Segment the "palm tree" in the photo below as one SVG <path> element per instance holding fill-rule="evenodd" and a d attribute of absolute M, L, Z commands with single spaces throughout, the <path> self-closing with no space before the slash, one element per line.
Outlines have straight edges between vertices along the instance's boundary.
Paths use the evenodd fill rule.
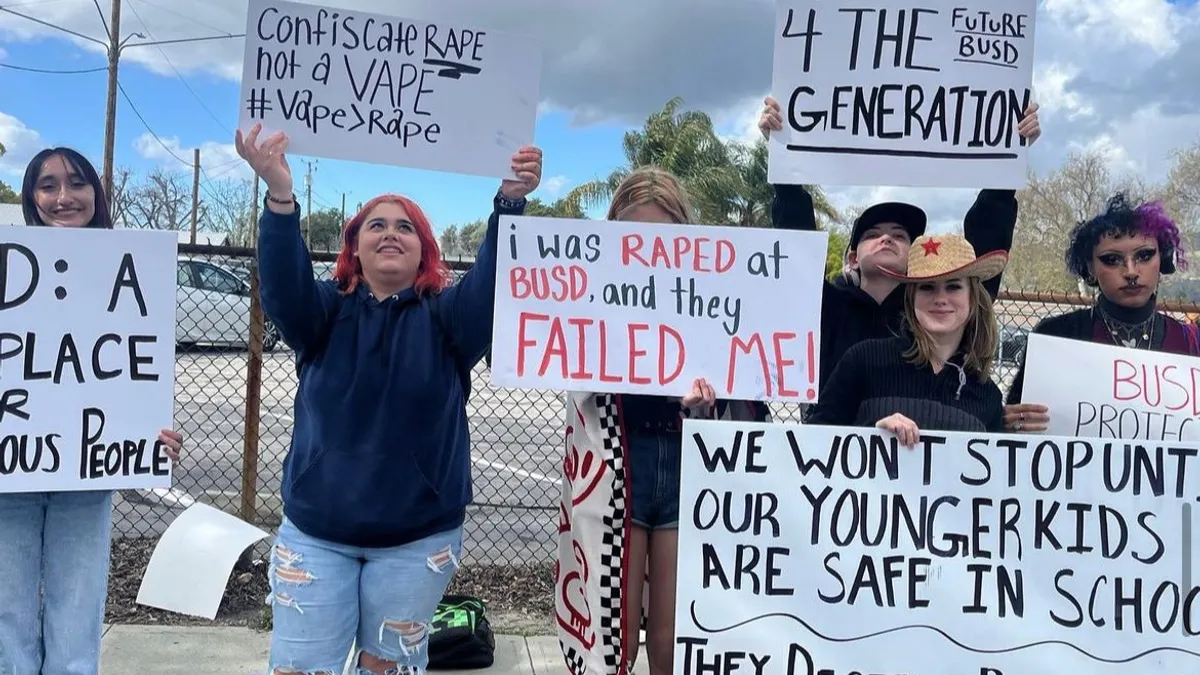
<path fill-rule="evenodd" d="M 767 178 L 767 144 L 762 140 L 749 144 L 722 141 L 716 132 L 710 117 L 699 111 L 679 111 L 683 99 L 676 97 L 668 101 L 661 110 L 650 115 L 641 130 L 631 130 L 624 135 L 623 144 L 626 164 L 613 170 L 608 177 L 582 184 L 567 194 L 561 201 L 588 208 L 609 200 L 622 180 L 634 169 L 642 166 L 656 165 L 679 177 L 695 207 L 700 221 L 707 224 L 770 227 L 770 207 L 774 194 Z M 819 187 L 806 186 L 812 195 L 817 214 L 832 222 L 838 220 L 838 214 Z"/>
<path fill-rule="evenodd" d="M 590 207 L 609 200 L 622 180 L 638 167 L 656 165 L 674 174 L 680 179 L 692 200 L 701 220 L 706 223 L 723 224 L 729 217 L 724 211 L 721 197 L 734 191 L 739 180 L 737 170 L 730 158 L 727 146 L 718 138 L 709 115 L 698 111 L 679 111 L 683 99 L 676 97 L 668 101 L 661 110 L 650 115 L 641 130 L 630 130 L 624 135 L 623 146 L 626 164 L 613 170 L 608 177 L 579 185 L 568 193 L 562 200 Z"/>
<path fill-rule="evenodd" d="M 4 156 L 6 153 L 6 149 L 2 142 L 1 144 L 0 142 L 0 157 Z"/>
<path fill-rule="evenodd" d="M 751 143 L 739 143 L 733 140 L 729 144 L 729 152 L 738 171 L 739 182 L 729 199 L 728 206 L 731 224 L 754 227 L 772 227 L 770 213 L 775 191 L 768 180 L 768 147 L 765 139 L 760 138 Z M 819 221 L 837 222 L 840 216 L 819 186 L 804 186 L 812 197 L 815 211 Z"/>

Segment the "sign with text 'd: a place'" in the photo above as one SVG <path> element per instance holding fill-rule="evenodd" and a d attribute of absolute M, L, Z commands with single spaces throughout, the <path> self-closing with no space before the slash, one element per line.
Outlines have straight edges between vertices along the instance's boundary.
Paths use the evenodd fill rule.
<path fill-rule="evenodd" d="M 1036 0 L 924 0 L 872 0 L 858 3 L 777 1 L 772 91 L 781 108 L 783 127 L 770 138 L 769 181 L 776 184 L 875 185 L 1017 189 L 1026 184 L 1027 144 L 1017 130 L 1031 99 Z"/>
<path fill-rule="evenodd" d="M 720 399 L 813 402 L 818 396 L 820 314 L 827 233 L 768 229 L 504 216 L 500 221 L 491 379 L 498 386 L 541 389 L 685 396 L 696 378 L 705 378 Z"/>
<path fill-rule="evenodd" d="M 0 229 L 0 493 L 43 491 L 109 490 L 171 487 L 171 465 L 157 434 L 173 426 L 175 351 L 177 234 L 173 232 L 19 227 Z"/>
<path fill-rule="evenodd" d="M 264 138 L 278 130 L 287 133 L 292 154 L 502 178 L 511 177 L 511 156 L 519 147 L 533 143 L 541 76 L 541 50 L 530 37 L 499 32 L 468 22 L 438 22 L 396 17 L 285 0 L 249 0 L 238 127 L 245 133 L 261 122 Z"/>
<path fill-rule="evenodd" d="M 1054 672 L 1111 675 L 1200 672 L 1200 589 L 1192 582 L 1189 508 L 1200 493 L 1200 473 L 1194 470 L 1200 445 L 1070 437 L 924 431 L 914 448 L 900 446 L 894 436 L 876 429 L 688 420 L 684 423 L 680 489 L 675 664 L 678 675 L 756 673 L 760 675 L 881 674 L 1029 675 Z"/>

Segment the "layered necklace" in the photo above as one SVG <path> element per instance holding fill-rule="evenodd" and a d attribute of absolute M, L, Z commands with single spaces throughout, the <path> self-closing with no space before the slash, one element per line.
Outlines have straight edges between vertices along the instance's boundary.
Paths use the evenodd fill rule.
<path fill-rule="evenodd" d="M 1105 309 L 1103 301 L 1096 303 L 1095 308 L 1111 337 L 1115 345 L 1136 349 L 1149 349 L 1152 344 L 1157 315 L 1153 308 L 1147 318 L 1141 321 L 1133 323 L 1116 319 Z"/>

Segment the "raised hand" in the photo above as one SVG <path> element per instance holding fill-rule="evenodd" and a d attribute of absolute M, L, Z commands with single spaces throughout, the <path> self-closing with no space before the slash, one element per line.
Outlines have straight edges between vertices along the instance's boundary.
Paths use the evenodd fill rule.
<path fill-rule="evenodd" d="M 758 128 L 765 138 L 769 139 L 770 131 L 774 130 L 777 131 L 782 129 L 782 117 L 779 104 L 773 97 L 767 96 L 764 100 L 764 109 L 760 116 L 758 123 Z"/>
<path fill-rule="evenodd" d="M 244 139 L 240 128 L 235 135 L 235 145 L 238 153 L 267 185 L 269 195 L 278 200 L 288 200 L 292 198 L 294 184 L 291 171 L 285 156 L 288 140 L 286 134 L 279 132 L 258 144 L 258 137 L 262 129 L 262 124 L 256 124 Z"/>
<path fill-rule="evenodd" d="M 500 190 L 502 194 L 510 200 L 519 200 L 534 191 L 539 185 L 542 172 L 542 152 L 538 147 L 526 146 L 519 149 L 512 157 L 512 167 L 517 176 L 517 180 L 509 179 L 503 179 Z"/>
<path fill-rule="evenodd" d="M 1037 112 L 1040 106 L 1037 102 L 1032 102 L 1028 108 L 1024 111 L 1024 115 L 1017 128 L 1019 134 L 1026 139 L 1029 145 L 1032 145 L 1041 135 L 1040 125 Z"/>

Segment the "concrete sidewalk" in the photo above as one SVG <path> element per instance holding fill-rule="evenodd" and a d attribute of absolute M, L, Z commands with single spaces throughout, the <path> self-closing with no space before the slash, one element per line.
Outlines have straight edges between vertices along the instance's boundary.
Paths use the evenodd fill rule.
<path fill-rule="evenodd" d="M 222 627 L 191 627 L 136 625 L 106 626 L 102 644 L 101 675 L 125 675 L 129 673 L 152 673 L 156 675 L 265 675 L 269 646 L 269 633 L 242 628 Z M 447 675 L 562 675 L 567 672 L 556 638 L 552 636 L 529 637 L 497 635 L 495 663 L 491 668 L 466 671 L 430 671 Z M 647 672 L 644 658 L 640 658 L 634 674 L 643 675 Z"/>

